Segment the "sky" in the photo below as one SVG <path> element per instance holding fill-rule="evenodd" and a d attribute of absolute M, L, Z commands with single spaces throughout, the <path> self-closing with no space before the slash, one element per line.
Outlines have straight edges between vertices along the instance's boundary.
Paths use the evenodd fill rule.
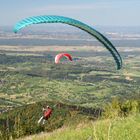
<path fill-rule="evenodd" d="M 16 22 L 24 18 L 32 16 L 45 15 L 59 15 L 69 17 L 76 19 L 77 19 L 90 25 L 109 26 L 140 26 L 140 0 L 0 0 L 0 26 L 8 26 L 6 25 L 14 26 Z"/>

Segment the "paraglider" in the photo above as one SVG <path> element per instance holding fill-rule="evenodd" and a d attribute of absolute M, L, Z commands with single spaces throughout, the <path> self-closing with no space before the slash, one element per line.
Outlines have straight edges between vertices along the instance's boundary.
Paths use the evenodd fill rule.
<path fill-rule="evenodd" d="M 48 106 L 45 107 L 47 108 L 43 108 L 43 116 L 38 120 L 38 124 L 40 124 L 42 121 L 42 124 L 45 124 L 45 120 L 46 121 L 50 118 L 52 113 L 52 109 Z"/>
<path fill-rule="evenodd" d="M 122 65 L 122 59 L 120 55 L 112 43 L 102 34 L 86 24 L 74 19 L 66 17 L 53 15 L 43 15 L 45 16 L 40 16 L 30 17 L 23 20 L 17 23 L 14 28 L 14 32 L 16 33 L 23 28 L 32 24 L 50 23 L 62 23 L 77 27 L 77 28 L 81 28 L 79 29 L 83 30 L 88 33 L 94 37 L 105 46 L 112 55 L 117 65 L 117 69 L 121 69 Z"/>
<path fill-rule="evenodd" d="M 71 62 L 72 60 L 72 56 L 70 54 L 66 53 L 61 53 L 55 56 L 55 63 L 58 64 L 61 58 L 64 57 L 68 58 Z"/>

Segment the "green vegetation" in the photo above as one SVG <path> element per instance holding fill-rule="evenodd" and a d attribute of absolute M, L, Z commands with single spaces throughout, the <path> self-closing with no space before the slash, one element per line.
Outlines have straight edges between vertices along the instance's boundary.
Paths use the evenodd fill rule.
<path fill-rule="evenodd" d="M 75 118 L 76 116 L 79 122 L 82 119 L 86 118 L 85 114 L 84 116 L 84 111 L 87 115 L 86 111 L 92 112 L 94 110 L 90 109 L 82 108 L 75 106 L 65 105 L 61 103 L 45 102 L 40 102 L 42 103 L 37 103 L 21 107 L 14 109 L 8 112 L 4 113 L 0 116 L 0 124 L 1 122 L 0 131 L 0 139 L 9 139 L 10 137 L 15 138 L 21 137 L 21 136 L 33 134 L 45 131 L 49 132 L 61 127 L 65 124 L 63 123 L 70 123 L 68 122 L 72 119 L 74 119 L 75 122 Z M 53 113 L 51 117 L 52 118 L 48 120 L 45 125 L 40 125 L 37 123 L 39 119 L 42 115 L 42 107 L 46 105 L 46 104 L 52 107 L 53 109 Z M 97 109 L 96 113 L 98 111 Z"/>
<path fill-rule="evenodd" d="M 0 115 L 0 138 L 5 140 L 18 138 L 35 134 L 31 139 L 52 139 L 86 139 L 117 140 L 122 139 L 130 140 L 133 138 L 137 140 L 139 137 L 139 127 L 140 119 L 139 115 L 140 109 L 140 101 L 138 100 L 140 97 L 140 73 L 139 69 L 140 65 L 140 57 L 136 55 L 134 58 L 124 57 L 125 61 L 123 69 L 119 71 L 115 70 L 110 57 L 104 55 L 104 52 L 101 52 L 102 58 L 98 56 L 91 56 L 89 51 L 79 52 L 73 56 L 75 61 L 68 64 L 64 58 L 59 65 L 54 65 L 54 53 L 49 53 L 49 54 L 41 52 L 20 52 L 4 51 L 0 55 L 0 112 L 3 112 Z M 52 116 L 47 123 L 43 126 L 38 125 L 37 122 L 42 114 L 42 107 L 47 104 L 52 106 L 56 105 Z M 38 133 L 43 132 L 43 135 Z M 80 53 L 82 56 L 78 57 Z"/>
<path fill-rule="evenodd" d="M 48 100 L 52 101 L 56 101 L 88 107 L 93 107 L 104 106 L 104 104 L 112 100 L 112 98 L 117 97 L 121 98 L 122 100 L 131 99 L 136 99 L 140 97 L 140 90 L 139 83 L 140 85 L 139 72 L 137 68 L 139 57 L 132 59 L 133 63 L 133 66 L 129 65 L 124 65 L 124 69 L 120 71 L 113 70 L 114 66 L 112 66 L 110 57 L 103 57 L 103 59 L 96 57 L 91 57 L 87 58 L 81 57 L 80 60 L 75 61 L 72 63 L 66 63 L 64 59 L 62 64 L 56 65 L 52 63 L 53 59 L 53 55 L 43 54 L 39 52 L 34 55 L 28 55 L 28 52 L 23 52 L 23 54 L 19 52 L 15 55 L 15 52 L 6 52 L 0 55 L 0 92 L 1 108 L 9 106 L 11 107 L 20 106 L 31 103 Z M 88 51 L 84 54 L 88 56 Z M 126 62 L 130 60 L 128 59 Z"/>
<path fill-rule="evenodd" d="M 17 108 L 6 113 L 3 113 L 0 117 L 1 126 L 0 127 L 0 138 L 3 139 L 17 138 L 22 137 L 26 135 L 29 135 L 47 131 L 48 132 L 54 131 L 54 134 L 52 133 L 46 134 L 47 138 L 51 134 L 50 139 L 57 139 L 59 136 L 59 139 L 73 139 L 71 138 L 80 139 L 86 139 L 90 137 L 94 139 L 95 137 L 98 139 L 107 139 L 107 137 L 115 138 L 120 132 L 120 138 L 129 137 L 131 139 L 134 137 L 138 138 L 139 134 L 137 134 L 139 130 L 140 118 L 140 101 L 135 100 L 131 101 L 128 100 L 124 102 L 119 101 L 118 99 L 114 99 L 113 101 L 105 106 L 103 110 L 98 109 L 86 108 L 75 106 L 69 105 L 65 105 L 61 103 L 45 102 L 37 103 Z M 47 104 L 53 107 L 53 113 L 50 119 L 46 123 L 45 125 L 38 125 L 37 121 L 42 116 L 41 107 Z M 135 133 L 131 135 L 130 132 L 133 132 L 135 129 Z M 54 130 L 60 128 L 60 131 L 56 130 L 56 133 Z M 125 129 L 124 132 L 121 130 Z"/>
<path fill-rule="evenodd" d="M 60 129 L 53 131 L 55 132 L 49 133 L 43 133 L 38 135 L 30 136 L 20 140 L 31 140 L 29 139 L 36 140 L 74 140 L 72 139 L 79 140 L 120 140 L 139 140 L 140 136 L 140 132 L 139 134 L 140 129 L 139 124 L 140 126 L 140 115 L 136 115 L 134 116 L 130 116 L 126 118 L 107 119 L 103 120 L 99 120 L 95 122 L 91 121 L 87 121 L 79 124 L 74 127 L 68 127 L 70 126 L 64 127 L 63 127 Z"/>

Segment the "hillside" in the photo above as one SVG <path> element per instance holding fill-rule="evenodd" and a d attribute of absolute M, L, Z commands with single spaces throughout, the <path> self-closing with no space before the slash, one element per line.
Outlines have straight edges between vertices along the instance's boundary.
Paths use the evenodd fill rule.
<path fill-rule="evenodd" d="M 31 136 L 19 139 L 20 140 L 62 140 L 139 140 L 140 136 L 140 114 L 132 116 L 130 116 L 126 118 L 122 118 L 108 119 L 100 120 L 93 122 L 95 121 L 89 121 L 85 120 L 85 121 L 80 123 L 76 125 L 72 125 L 65 126 L 61 128 L 50 133 L 43 133 L 36 135 Z"/>
<path fill-rule="evenodd" d="M 64 124 L 69 123 L 69 120 L 73 120 L 74 122 L 79 121 L 82 119 L 88 118 L 93 119 L 97 116 L 99 116 L 101 112 L 101 110 L 81 107 L 69 105 L 67 105 L 60 103 L 52 102 L 46 101 L 48 102 L 41 102 L 16 108 L 15 108 L 10 111 L 4 113 L 0 115 L 0 124 L 1 122 L 0 129 L 0 139 L 9 139 L 10 137 L 15 138 L 21 137 L 22 136 L 34 134 L 39 133 L 45 131 L 49 132 L 54 130 L 63 126 Z M 47 106 L 45 105 L 49 105 L 53 110 L 52 116 L 51 117 L 45 125 L 39 125 L 38 122 L 39 119 L 42 115 L 42 107 Z"/>
<path fill-rule="evenodd" d="M 17 138 L 31 135 L 35 134 L 40 135 L 39 133 L 44 132 L 51 134 L 50 132 L 54 132 L 54 137 L 58 138 L 57 133 L 60 130 L 59 134 L 61 139 L 63 139 L 63 135 L 64 133 L 64 138 L 66 137 L 70 138 L 75 137 L 84 138 L 83 133 L 87 133 L 85 135 L 86 139 L 89 136 L 93 136 L 92 131 L 94 129 L 95 133 L 98 133 L 93 135 L 99 135 L 98 137 L 102 137 L 102 133 L 100 134 L 100 130 L 104 133 L 108 132 L 108 129 L 110 129 L 108 125 L 111 124 L 110 128 L 111 127 L 113 126 L 113 131 L 117 131 L 115 132 L 111 132 L 113 136 L 117 136 L 118 130 L 124 122 L 124 127 L 126 124 L 126 133 L 128 133 L 132 131 L 133 125 L 136 126 L 134 130 L 138 132 L 140 120 L 140 115 L 136 115 L 140 112 L 140 101 L 136 100 L 130 101 L 128 100 L 124 102 L 119 101 L 118 99 L 114 99 L 111 103 L 107 104 L 103 109 L 95 108 L 88 108 L 72 105 L 67 105 L 62 103 L 45 101 L 47 102 L 40 102 L 16 108 L 10 111 L 4 113 L 0 115 L 0 124 L 1 122 L 0 131 L 0 139 L 5 140 L 13 139 Z M 42 115 L 42 107 L 48 105 L 53 108 L 53 113 L 51 117 L 44 125 L 40 125 L 37 123 L 39 119 Z M 138 117 L 132 117 L 128 117 L 134 115 Z M 129 123 L 133 123 L 132 127 Z M 62 128 L 57 131 L 58 128 Z M 128 118 L 129 120 L 127 121 L 127 116 Z M 93 126 L 95 125 L 96 129 Z M 124 136 L 124 134 L 121 135 Z"/>

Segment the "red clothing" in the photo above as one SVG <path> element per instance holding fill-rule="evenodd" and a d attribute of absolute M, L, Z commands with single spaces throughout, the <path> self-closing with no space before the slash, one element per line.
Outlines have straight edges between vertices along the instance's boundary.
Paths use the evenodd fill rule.
<path fill-rule="evenodd" d="M 47 119 L 51 116 L 52 112 L 52 109 L 50 108 L 48 108 L 47 111 L 44 112 L 44 118 Z"/>

